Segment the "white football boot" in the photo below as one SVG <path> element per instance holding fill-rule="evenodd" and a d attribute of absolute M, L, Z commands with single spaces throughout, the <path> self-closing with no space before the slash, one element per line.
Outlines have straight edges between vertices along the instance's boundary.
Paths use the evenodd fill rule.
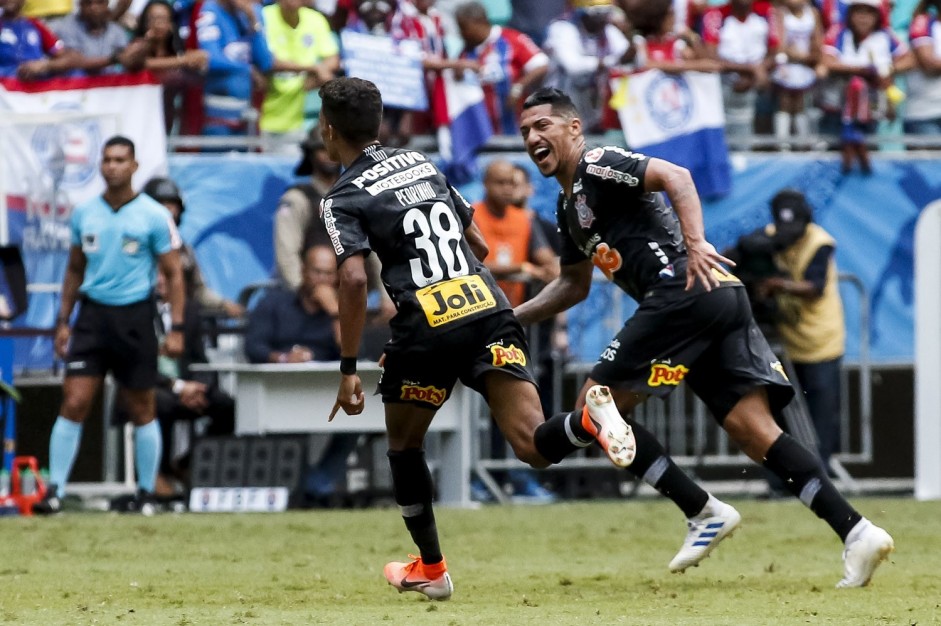
<path fill-rule="evenodd" d="M 843 553 L 844 567 L 844 577 L 837 583 L 836 588 L 850 588 L 863 587 L 868 585 L 875 570 L 881 562 L 887 559 L 889 555 L 894 549 L 894 540 L 885 530 L 873 524 L 867 518 L 862 518 L 850 532 L 846 540 Z"/>
<path fill-rule="evenodd" d="M 741 516 L 735 508 L 721 501 L 710 495 L 706 505 L 700 514 L 687 520 L 688 533 L 681 549 L 669 564 L 670 571 L 676 573 L 684 572 L 689 567 L 696 566 L 711 553 L 714 548 L 725 538 L 731 535 L 739 526 L 741 522 Z"/>
<path fill-rule="evenodd" d="M 593 385 L 586 394 L 586 406 L 583 412 L 581 422 L 582 427 L 596 439 L 614 464 L 619 467 L 626 468 L 633 462 L 636 454 L 636 441 L 631 428 L 624 420 L 617 409 L 609 388 L 601 385 Z"/>

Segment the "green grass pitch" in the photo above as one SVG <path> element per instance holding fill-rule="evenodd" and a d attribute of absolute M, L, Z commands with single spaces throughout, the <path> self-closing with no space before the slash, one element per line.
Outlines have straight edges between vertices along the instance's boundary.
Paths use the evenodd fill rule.
<path fill-rule="evenodd" d="M 866 589 L 834 590 L 842 571 L 841 544 L 828 528 L 797 502 L 735 501 L 744 518 L 742 528 L 704 563 L 682 575 L 669 574 L 667 566 L 686 533 L 681 513 L 664 500 L 575 503 L 537 507 L 491 506 L 475 510 L 438 509 L 438 524 L 456 591 L 450 602 L 433 603 L 416 593 L 397 594 L 381 577 L 384 562 L 404 559 L 413 548 L 396 509 L 318 511 L 277 514 L 169 514 L 148 518 L 99 513 L 69 513 L 52 519 L 0 518 L 0 623 L 50 625 L 115 624 L 258 624 L 434 624 L 438 625 L 655 624 L 807 624 L 888 625 L 941 624 L 941 503 L 919 503 L 909 499 L 856 499 L 859 510 L 894 534 L 896 551 Z"/>

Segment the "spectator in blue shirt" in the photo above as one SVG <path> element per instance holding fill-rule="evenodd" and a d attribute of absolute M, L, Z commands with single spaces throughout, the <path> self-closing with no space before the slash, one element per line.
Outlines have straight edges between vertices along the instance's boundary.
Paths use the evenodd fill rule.
<path fill-rule="evenodd" d="M 29 80 L 43 77 L 55 72 L 70 69 L 72 56 L 54 33 L 39 20 L 21 16 L 25 0 L 5 0 L 0 11 L 0 77 L 11 77 L 16 76 L 24 80 Z"/>
<path fill-rule="evenodd" d="M 196 22 L 198 44 L 209 56 L 209 68 L 205 80 L 204 95 L 205 117 L 203 135 L 233 135 L 246 134 L 248 115 L 250 109 L 253 80 L 263 87 L 263 75 L 273 69 L 274 59 L 265 40 L 260 7 L 249 0 L 208 0 L 200 7 Z"/>
<path fill-rule="evenodd" d="M 292 363 L 339 360 L 336 317 L 338 309 L 335 290 L 317 288 L 324 286 L 335 286 L 337 281 L 335 256 L 331 248 L 319 244 L 307 250 L 304 255 L 302 282 L 297 291 L 281 288 L 270 289 L 249 314 L 245 345 L 246 356 L 252 363 Z"/>
<path fill-rule="evenodd" d="M 264 32 L 261 7 L 252 0 L 206 0 L 199 10 L 196 22 L 198 44 L 209 56 L 209 68 L 205 79 L 204 96 L 205 118 L 202 133 L 206 135 L 226 136 L 246 134 L 250 117 L 252 90 L 265 91 L 267 87 L 267 74 L 274 72 L 290 72 L 309 73 L 319 71 L 315 65 L 305 65 L 275 58 L 268 47 Z"/>

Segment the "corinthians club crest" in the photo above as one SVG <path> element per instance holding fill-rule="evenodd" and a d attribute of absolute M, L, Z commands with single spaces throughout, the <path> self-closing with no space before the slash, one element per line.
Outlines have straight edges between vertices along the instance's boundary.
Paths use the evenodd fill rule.
<path fill-rule="evenodd" d="M 595 219 L 595 217 L 591 209 L 587 204 L 587 199 L 585 194 L 578 194 L 576 197 L 575 208 L 577 215 L 579 225 L 584 229 L 588 229 Z"/>

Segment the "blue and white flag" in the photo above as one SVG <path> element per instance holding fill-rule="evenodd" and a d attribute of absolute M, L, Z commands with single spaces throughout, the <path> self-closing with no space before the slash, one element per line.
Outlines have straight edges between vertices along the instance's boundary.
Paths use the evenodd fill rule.
<path fill-rule="evenodd" d="M 493 127 L 486 108 L 483 91 L 475 75 L 465 71 L 462 80 L 455 80 L 451 69 L 441 71 L 442 78 L 440 85 L 442 89 L 436 90 L 436 107 L 440 114 L 446 112 L 446 118 L 442 114 L 438 121 L 438 135 L 439 151 L 444 162 L 444 171 L 453 184 L 462 184 L 472 179 L 476 172 L 476 153 L 488 140 L 493 133 Z"/>
<path fill-rule="evenodd" d="M 650 70 L 611 80 L 612 107 L 616 109 L 629 148 L 681 165 L 690 171 L 701 197 L 712 198 L 727 194 L 731 189 L 731 172 L 724 132 L 725 121 L 720 80 L 717 74 L 690 72 L 679 74 L 668 74 L 658 70 Z"/>

